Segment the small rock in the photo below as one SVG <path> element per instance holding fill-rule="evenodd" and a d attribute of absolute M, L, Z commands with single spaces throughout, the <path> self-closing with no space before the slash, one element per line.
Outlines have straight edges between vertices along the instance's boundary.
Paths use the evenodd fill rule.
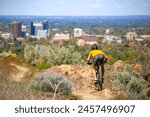
<path fill-rule="evenodd" d="M 142 73 L 142 65 L 138 64 L 134 64 L 132 67 L 132 70 L 139 73 Z"/>

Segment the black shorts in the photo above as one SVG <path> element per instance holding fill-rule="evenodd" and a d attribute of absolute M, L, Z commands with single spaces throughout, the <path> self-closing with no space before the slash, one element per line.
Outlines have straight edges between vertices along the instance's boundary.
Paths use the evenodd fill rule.
<path fill-rule="evenodd" d="M 99 55 L 94 56 L 93 61 L 93 65 L 100 65 L 104 63 L 104 57 L 105 59 L 104 55 L 99 54 Z"/>

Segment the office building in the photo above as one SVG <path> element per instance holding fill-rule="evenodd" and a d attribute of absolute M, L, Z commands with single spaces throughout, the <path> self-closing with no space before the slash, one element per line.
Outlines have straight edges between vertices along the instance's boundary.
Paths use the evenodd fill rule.
<path fill-rule="evenodd" d="M 56 33 L 54 36 L 53 40 L 69 40 L 70 38 L 70 37 L 69 33 Z"/>
<path fill-rule="evenodd" d="M 39 38 L 43 38 L 47 39 L 48 37 L 48 30 L 38 30 L 37 37 Z"/>
<path fill-rule="evenodd" d="M 38 23 L 34 23 L 34 31 L 35 35 L 38 35 L 38 30 L 42 30 L 43 28 L 43 24 L 40 22 L 36 22 Z"/>
<path fill-rule="evenodd" d="M 30 29 L 31 35 L 35 35 L 35 28 L 33 24 L 33 22 L 31 22 Z"/>
<path fill-rule="evenodd" d="M 130 41 L 134 41 L 137 37 L 138 36 L 136 32 L 128 32 L 127 35 L 127 40 Z"/>
<path fill-rule="evenodd" d="M 36 37 L 39 38 L 48 38 L 50 33 L 49 28 L 48 21 L 44 20 L 46 21 L 38 22 L 33 22 L 35 23 L 31 22 L 30 28 L 31 26 L 31 35 Z"/>
<path fill-rule="evenodd" d="M 21 33 L 22 35 L 21 29 L 21 25 L 23 25 L 19 22 L 15 22 L 17 21 L 11 23 L 11 34 L 16 38 L 22 36 Z"/>
<path fill-rule="evenodd" d="M 8 33 L 2 33 L 1 36 L 3 39 L 8 39 L 6 40 L 12 39 L 12 34 L 7 32 Z"/>
<path fill-rule="evenodd" d="M 43 26 L 43 30 L 48 30 L 49 29 L 49 25 L 47 20 L 45 20 L 42 22 Z"/>

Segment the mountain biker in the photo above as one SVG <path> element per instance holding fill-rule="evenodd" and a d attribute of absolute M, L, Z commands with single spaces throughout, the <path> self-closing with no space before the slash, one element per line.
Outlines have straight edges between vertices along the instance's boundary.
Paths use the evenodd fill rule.
<path fill-rule="evenodd" d="M 89 54 L 87 59 L 88 63 L 92 58 L 93 60 L 93 69 L 94 67 L 93 72 L 95 80 L 97 80 L 96 77 L 96 72 L 95 74 L 96 70 L 96 66 L 98 65 L 102 66 L 101 67 L 102 78 L 104 79 L 104 74 L 105 70 L 104 67 L 104 63 L 106 63 L 108 58 L 107 57 L 105 53 L 101 50 L 100 51 L 98 47 L 95 43 L 92 47 L 92 49 Z"/>

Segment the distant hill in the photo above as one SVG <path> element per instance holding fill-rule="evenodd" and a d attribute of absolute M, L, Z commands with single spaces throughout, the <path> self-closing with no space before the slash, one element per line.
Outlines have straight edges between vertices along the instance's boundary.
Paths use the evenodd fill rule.
<path fill-rule="evenodd" d="M 7 15 L 9 16 L 0 15 L 0 22 L 10 22 L 15 20 L 20 21 L 21 21 L 28 24 L 29 23 L 32 21 L 36 21 L 47 20 L 51 23 L 57 22 L 60 23 L 67 23 L 65 22 L 74 23 L 79 23 L 79 24 L 84 22 L 87 23 L 99 23 L 107 25 L 118 24 L 118 22 L 122 24 L 122 25 L 127 24 L 133 25 L 131 24 L 133 23 L 137 25 L 145 24 L 146 25 L 150 25 L 150 15 L 141 15 L 137 16 L 139 15 L 131 16 L 23 16 L 25 15 L 19 16 L 15 16 L 9 15 L 11 16 Z"/>

